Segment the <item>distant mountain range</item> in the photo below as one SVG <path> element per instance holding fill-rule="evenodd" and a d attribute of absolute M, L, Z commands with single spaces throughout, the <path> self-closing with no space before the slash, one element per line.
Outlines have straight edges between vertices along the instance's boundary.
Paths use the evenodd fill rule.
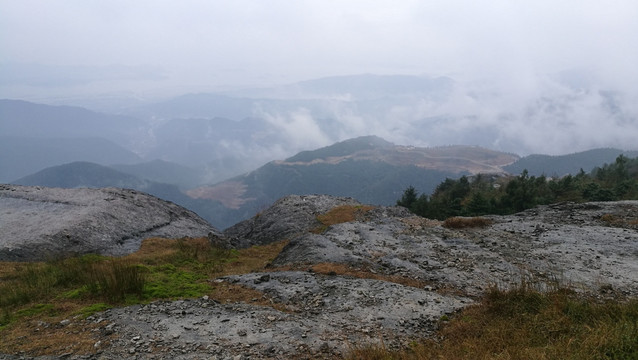
<path fill-rule="evenodd" d="M 440 98 L 448 95 L 453 88 L 455 83 L 453 79 L 446 77 L 435 77 L 404 75 L 391 75 L 360 74 L 356 75 L 334 76 L 313 79 L 292 84 L 271 88 L 243 90 L 232 93 L 232 95 L 253 98 L 274 99 L 344 99 L 361 101 L 378 100 L 385 98 L 393 98 L 405 96 L 433 97 Z"/>
<path fill-rule="evenodd" d="M 361 201 L 376 204 L 393 204 L 407 186 L 411 185 L 428 194 L 445 178 L 479 173 L 518 174 L 525 168 L 533 175 L 561 176 L 613 162 L 620 152 L 630 157 L 637 153 L 614 149 L 602 149 L 561 156 L 530 155 L 519 159 L 517 151 L 529 153 L 531 148 L 547 148 L 556 153 L 586 148 L 587 144 L 635 148 L 636 126 L 634 109 L 620 93 L 594 88 L 581 89 L 563 85 L 560 79 L 547 79 L 553 86 L 539 88 L 538 94 L 514 102 L 489 84 L 472 84 L 445 77 L 361 74 L 329 77 L 269 88 L 185 95 L 149 101 L 140 98 L 129 101 L 117 96 L 111 108 L 108 99 L 85 99 L 84 104 L 100 103 L 98 112 L 71 105 L 73 100 L 59 100 L 67 106 L 37 104 L 20 100 L 0 100 L 0 182 L 27 182 L 69 187 L 125 186 L 149 192 L 194 210 L 219 228 L 224 228 L 261 210 L 283 195 L 318 193 L 354 197 Z M 599 138 L 592 124 L 605 129 L 605 139 Z M 24 177 L 52 167 L 36 177 Z M 538 134 L 551 134 L 551 142 Z M 488 149 L 498 145 L 501 151 Z M 395 145 L 417 144 L 421 147 Z M 383 139 L 372 134 L 383 134 Z"/>
<path fill-rule="evenodd" d="M 52 106 L 19 100 L 0 100 L 0 136 L 3 143 L 0 156 L 0 182 L 8 182 L 48 167 L 76 161 L 88 161 L 102 165 L 146 163 L 159 160 L 195 169 L 192 180 L 179 180 L 181 188 L 205 184 L 214 184 L 245 173 L 273 161 L 363 135 L 382 135 L 386 140 L 406 145 L 412 144 L 433 148 L 452 144 L 475 145 L 511 153 L 531 153 L 540 149 L 553 153 L 565 153 L 591 145 L 635 149 L 637 131 L 634 106 L 621 93 L 602 88 L 575 88 L 559 78 L 545 78 L 538 90 L 514 101 L 495 84 L 466 82 L 448 77 L 360 74 L 328 77 L 260 89 L 243 89 L 223 92 L 187 94 L 161 99 L 126 98 L 122 93 L 99 97 L 50 99 Z M 598 125 L 605 130 L 603 136 L 594 130 Z M 91 111 L 76 105 L 96 106 Z M 549 141 L 537 134 L 552 134 Z"/>
<path fill-rule="evenodd" d="M 134 175 L 138 178 L 149 180 L 160 183 L 174 184 L 181 188 L 193 188 L 205 182 L 205 175 L 203 169 L 196 169 L 175 163 L 156 159 L 152 161 L 132 164 L 121 164 L 109 165 L 110 168 L 117 170 L 123 173 Z"/>
<path fill-rule="evenodd" d="M 122 164 L 131 164 L 143 161 L 138 155 L 106 139 L 85 137 L 79 138 L 44 138 L 0 136 L 0 183 L 7 183 L 46 168 L 76 161 L 84 161 L 105 164 L 117 163 Z"/>
<path fill-rule="evenodd" d="M 323 194 L 352 197 L 364 203 L 387 205 L 393 205 L 408 186 L 413 186 L 423 193 L 431 193 L 444 179 L 479 173 L 502 174 L 518 174 L 526 167 L 531 175 L 574 174 L 582 168 L 586 170 L 612 162 L 622 151 L 614 149 L 600 149 L 558 157 L 534 155 L 520 158 L 516 155 L 472 146 L 452 146 L 428 148 L 395 145 L 377 136 L 366 136 L 340 142 L 311 151 L 304 151 L 284 160 L 274 161 L 245 174 L 211 185 L 196 186 L 201 175 L 199 171 L 169 162 L 159 161 L 109 167 L 85 162 L 76 162 L 49 168 L 13 182 L 17 184 L 69 188 L 84 187 L 119 187 L 140 190 L 176 203 L 194 211 L 218 228 L 223 229 L 252 216 L 285 195 Z M 626 156 L 638 155 L 630 152 Z"/>
<path fill-rule="evenodd" d="M 121 146 L 130 146 L 131 142 L 138 134 L 139 129 L 143 127 L 144 121 L 134 117 L 110 114 L 99 113 L 75 106 L 55 106 L 32 103 L 28 101 L 0 99 L 0 136 L 30 138 L 93 138 L 100 137 L 111 141 Z"/>
<path fill-rule="evenodd" d="M 502 167 L 517 160 L 518 156 L 476 147 L 459 146 L 424 148 L 397 146 L 375 136 L 368 136 L 348 140 L 313 151 L 306 151 L 282 161 L 273 161 L 251 172 L 211 186 L 204 186 L 186 191 L 190 197 L 217 201 L 223 204 L 226 212 L 233 214 L 236 219 L 245 219 L 286 194 L 324 194 L 353 197 L 364 203 L 387 205 L 394 204 L 406 187 L 411 185 L 429 193 L 447 177 L 455 178 L 462 175 L 482 172 L 503 173 Z M 214 225 L 223 228 L 233 224 Z"/>
<path fill-rule="evenodd" d="M 588 174 L 593 168 L 601 166 L 606 163 L 613 163 L 618 156 L 622 154 L 628 157 L 638 157 L 638 151 L 627 151 L 611 148 L 603 148 L 601 149 L 594 149 L 577 153 L 557 156 L 543 155 L 536 154 L 523 157 L 514 163 L 503 167 L 504 170 L 513 174 L 519 174 L 526 169 L 530 175 L 538 176 L 543 175 L 550 177 L 561 177 L 568 174 L 577 174 L 581 169 Z"/>

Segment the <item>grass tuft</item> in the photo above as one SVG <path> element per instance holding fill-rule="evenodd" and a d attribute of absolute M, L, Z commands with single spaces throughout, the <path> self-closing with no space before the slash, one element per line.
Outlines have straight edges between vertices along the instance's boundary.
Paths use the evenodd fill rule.
<path fill-rule="evenodd" d="M 91 266 L 87 274 L 88 278 L 85 286 L 89 292 L 112 303 L 117 303 L 123 301 L 129 295 L 136 295 L 140 298 L 143 293 L 146 282 L 146 277 L 141 267 L 125 259 L 112 259 L 105 261 L 100 261 Z"/>
<path fill-rule="evenodd" d="M 616 216 L 612 214 L 603 214 L 599 219 L 608 226 L 613 227 L 635 227 L 638 223 L 638 219 L 625 218 Z"/>
<path fill-rule="evenodd" d="M 317 220 L 322 224 L 318 227 L 310 231 L 319 234 L 325 232 L 329 226 L 342 223 L 354 221 L 362 218 L 366 213 L 374 208 L 373 206 L 365 205 L 342 205 L 334 208 L 323 214 L 317 216 Z"/>

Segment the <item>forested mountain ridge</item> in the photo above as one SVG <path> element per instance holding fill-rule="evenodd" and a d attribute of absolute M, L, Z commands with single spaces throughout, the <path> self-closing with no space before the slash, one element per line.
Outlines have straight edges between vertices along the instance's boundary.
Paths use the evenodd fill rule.
<path fill-rule="evenodd" d="M 620 154 L 613 163 L 595 167 L 589 174 L 582 171 L 575 175 L 567 175 L 557 179 L 531 175 L 526 169 L 518 176 L 500 176 L 478 175 L 471 178 L 463 176 L 456 180 L 449 178 L 437 186 L 432 195 L 428 196 L 425 192 L 420 195 L 415 187 L 411 186 L 406 189 L 396 204 L 406 207 L 416 214 L 429 218 L 444 219 L 453 216 L 473 216 L 489 214 L 509 214 L 525 210 L 536 206 L 568 201 L 574 202 L 630 200 L 638 199 L 638 158 L 628 158 Z"/>

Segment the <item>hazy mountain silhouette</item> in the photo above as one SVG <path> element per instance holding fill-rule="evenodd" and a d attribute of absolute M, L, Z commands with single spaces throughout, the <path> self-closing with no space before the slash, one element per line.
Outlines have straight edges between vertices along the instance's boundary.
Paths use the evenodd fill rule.
<path fill-rule="evenodd" d="M 124 173 L 130 174 L 140 178 L 162 183 L 174 184 L 184 188 L 194 187 L 201 184 L 204 180 L 204 175 L 203 170 L 189 167 L 167 161 L 157 159 L 152 161 L 133 164 L 121 164 L 109 165 L 110 168 L 115 169 Z"/>
<path fill-rule="evenodd" d="M 0 134 L 4 136 L 42 138 L 77 138 L 96 137 L 105 138 L 126 147 L 137 134 L 138 129 L 142 126 L 143 121 L 132 117 L 100 113 L 94 112 L 83 108 L 70 106 L 55 106 L 39 104 L 18 100 L 0 100 Z"/>
<path fill-rule="evenodd" d="M 614 163 L 615 160 L 621 153 L 628 157 L 634 157 L 638 156 L 638 151 L 627 151 L 611 148 L 604 148 L 600 149 L 596 149 L 564 155 L 556 156 L 544 155 L 536 154 L 523 157 L 514 163 L 503 168 L 513 174 L 519 174 L 526 168 L 530 175 L 538 176 L 542 175 L 549 176 L 563 176 L 569 174 L 577 174 L 581 169 L 588 173 L 595 167 L 601 166 L 606 163 Z"/>
<path fill-rule="evenodd" d="M 141 162 L 141 157 L 108 140 L 100 138 L 47 138 L 13 137 L 0 137 L 0 182 L 9 182 L 43 169 L 49 167 L 76 161 L 87 161 L 102 164 L 120 163 L 127 164 Z"/>

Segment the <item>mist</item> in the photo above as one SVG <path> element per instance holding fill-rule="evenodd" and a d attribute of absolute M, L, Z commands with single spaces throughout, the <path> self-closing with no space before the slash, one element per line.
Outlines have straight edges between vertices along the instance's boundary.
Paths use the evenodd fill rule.
<path fill-rule="evenodd" d="M 237 99 L 244 108 L 241 117 L 232 119 L 233 112 L 202 111 L 198 116 L 209 119 L 221 116 L 239 122 L 248 117 L 261 119 L 268 127 L 252 134 L 254 142 L 214 138 L 221 146 L 256 165 L 356 136 L 377 135 L 398 144 L 428 146 L 457 144 L 478 145 L 523 155 L 533 153 L 562 154 L 600 147 L 636 149 L 638 104 L 638 48 L 634 43 L 638 29 L 636 1 L 579 1 L 516 3 L 505 1 L 404 1 L 400 3 L 385 1 L 197 1 L 112 1 L 106 2 L 25 0 L 0 2 L 0 98 L 28 100 L 47 104 L 83 106 L 97 111 L 143 117 L 151 129 L 135 150 L 141 157 L 153 154 L 142 145 L 153 141 L 156 127 L 181 116 L 144 108 L 186 94 L 215 94 Z M 361 74 L 398 75 L 431 81 L 431 88 L 413 88 L 408 78 L 377 83 L 379 88 L 351 89 L 346 79 L 329 88 L 309 87 L 308 79 L 342 79 Z M 407 91 L 396 91 L 397 82 Z"/>

